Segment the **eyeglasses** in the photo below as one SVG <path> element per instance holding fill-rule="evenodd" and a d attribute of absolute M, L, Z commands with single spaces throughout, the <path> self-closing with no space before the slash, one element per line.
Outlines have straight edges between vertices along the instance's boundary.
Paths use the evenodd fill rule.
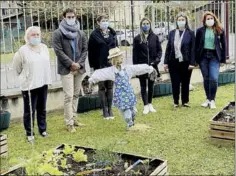
<path fill-rule="evenodd" d="M 74 16 L 66 16 L 66 18 L 70 19 L 74 19 L 76 17 Z"/>

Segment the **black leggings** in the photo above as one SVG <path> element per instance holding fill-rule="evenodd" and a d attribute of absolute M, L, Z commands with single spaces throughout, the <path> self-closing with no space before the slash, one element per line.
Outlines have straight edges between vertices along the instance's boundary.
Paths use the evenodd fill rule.
<path fill-rule="evenodd" d="M 139 76 L 140 85 L 141 89 L 141 94 L 144 105 L 147 105 L 152 103 L 153 94 L 154 82 L 155 81 L 151 81 L 146 74 L 144 75 Z M 147 93 L 146 89 L 148 85 L 148 92 Z M 147 83 L 148 81 L 148 84 Z"/>
<path fill-rule="evenodd" d="M 102 81 L 98 83 L 99 93 L 98 91 L 99 95 L 99 96 L 101 100 L 101 104 L 103 111 L 103 115 L 104 117 L 113 116 L 111 107 L 112 108 L 113 92 L 113 81 Z"/>

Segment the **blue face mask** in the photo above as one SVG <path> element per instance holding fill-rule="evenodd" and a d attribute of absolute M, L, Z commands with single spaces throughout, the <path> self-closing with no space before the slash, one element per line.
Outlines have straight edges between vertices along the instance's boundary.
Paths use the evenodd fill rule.
<path fill-rule="evenodd" d="M 186 21 L 177 21 L 177 23 L 178 27 L 182 28 L 185 27 L 186 23 Z"/>
<path fill-rule="evenodd" d="M 144 32 L 146 32 L 150 30 L 150 25 L 144 25 L 141 27 Z"/>
<path fill-rule="evenodd" d="M 31 44 L 33 45 L 37 45 L 41 43 L 41 39 L 39 38 L 32 38 L 30 41 Z"/>
<path fill-rule="evenodd" d="M 103 29 L 107 29 L 109 25 L 109 22 L 101 22 L 100 24 L 100 28 Z"/>

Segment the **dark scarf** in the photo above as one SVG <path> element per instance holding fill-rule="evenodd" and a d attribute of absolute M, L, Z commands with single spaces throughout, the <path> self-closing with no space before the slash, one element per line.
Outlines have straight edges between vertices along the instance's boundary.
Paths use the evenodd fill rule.
<path fill-rule="evenodd" d="M 71 40 L 76 38 L 77 37 L 80 26 L 78 21 L 76 21 L 76 23 L 72 26 L 71 26 L 67 24 L 65 19 L 63 19 L 60 24 L 59 27 L 59 28 L 64 35 L 69 39 L 71 39 Z"/>

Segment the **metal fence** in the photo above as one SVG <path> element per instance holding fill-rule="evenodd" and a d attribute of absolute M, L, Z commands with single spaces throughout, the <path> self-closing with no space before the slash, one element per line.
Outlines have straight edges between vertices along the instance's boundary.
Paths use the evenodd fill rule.
<path fill-rule="evenodd" d="M 18 50 L 18 48 L 24 44 L 24 39 L 23 41 L 25 31 L 29 26 L 36 25 L 41 27 L 42 33 L 42 40 L 50 49 L 51 57 L 54 57 L 51 61 L 53 82 L 55 83 L 60 82 L 60 78 L 56 70 L 56 62 L 55 55 L 53 52 L 51 38 L 52 40 L 52 32 L 57 29 L 62 18 L 62 11 L 69 6 L 76 10 L 77 18 L 81 25 L 81 29 L 85 32 L 88 38 L 90 34 L 96 26 L 96 16 L 100 13 L 108 13 L 110 21 L 110 26 L 116 30 L 119 43 L 126 52 L 125 62 L 132 65 L 132 47 L 133 37 L 138 33 L 140 20 L 145 16 L 151 18 L 153 31 L 158 34 L 159 38 L 162 43 L 163 51 L 165 51 L 166 39 L 170 30 L 175 28 L 174 18 L 178 12 L 183 11 L 188 15 L 191 29 L 195 30 L 202 25 L 201 19 L 204 12 L 208 10 L 215 13 L 222 23 L 226 32 L 229 59 L 235 57 L 235 3 L 232 1 L 219 1 L 215 2 L 209 1 L 186 1 L 182 2 L 178 1 L 171 1 L 167 3 L 154 3 L 150 1 L 24 1 L 1 1 L 1 26 L 0 31 L 1 41 L 1 90 L 18 89 L 19 87 L 13 73 L 11 66 L 11 61 L 5 59 Z"/>

